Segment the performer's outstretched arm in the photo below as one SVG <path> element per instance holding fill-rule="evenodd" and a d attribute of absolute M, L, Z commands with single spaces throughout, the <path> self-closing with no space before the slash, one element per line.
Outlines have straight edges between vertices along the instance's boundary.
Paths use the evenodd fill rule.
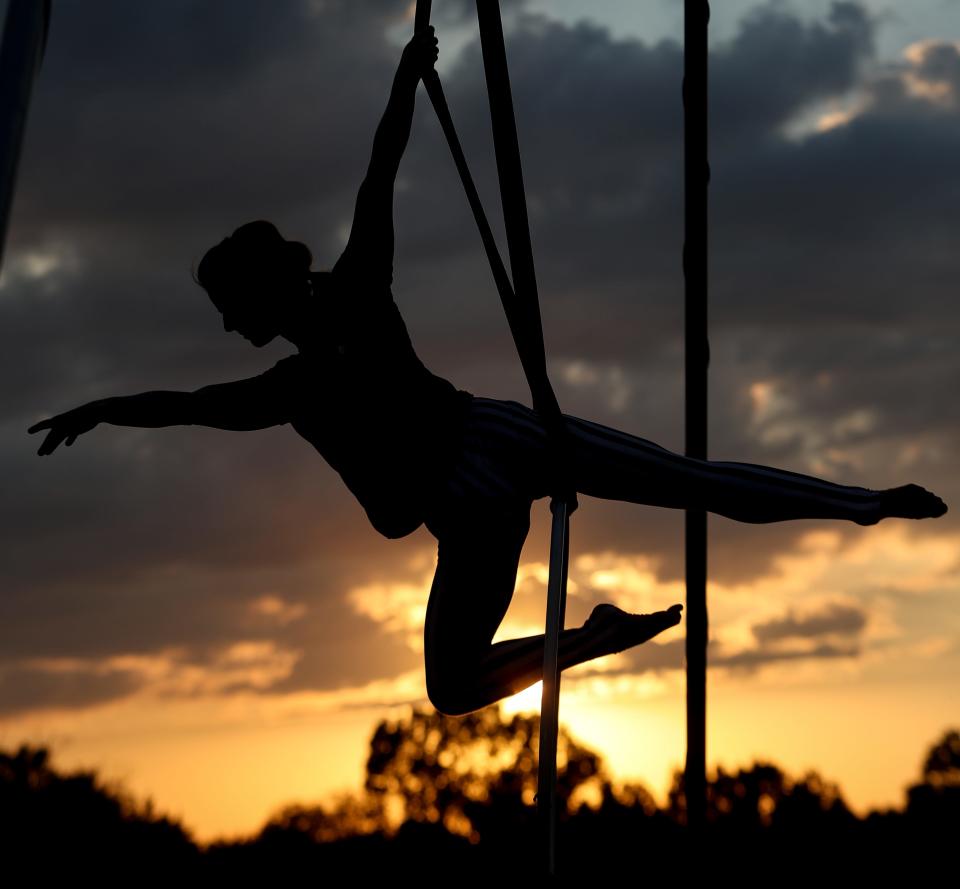
<path fill-rule="evenodd" d="M 233 431 L 249 431 L 283 424 L 290 421 L 285 405 L 269 371 L 256 377 L 204 387 L 191 392 L 173 391 L 154 391 L 93 401 L 35 424 L 27 430 L 31 434 L 45 429 L 50 430 L 37 452 L 42 456 L 52 453 L 62 442 L 69 446 L 81 435 L 91 430 L 101 423 L 150 428 L 178 425 L 201 425 Z"/>
<path fill-rule="evenodd" d="M 348 266 L 351 273 L 391 284 L 394 246 L 393 214 L 393 194 L 396 175 L 410 136 L 417 86 L 423 74 L 431 68 L 437 57 L 437 43 L 432 27 L 414 36 L 404 49 L 394 80 L 388 104 L 376 132 L 368 170 L 358 192 L 353 222 L 347 245 L 334 270 L 341 271 Z"/>

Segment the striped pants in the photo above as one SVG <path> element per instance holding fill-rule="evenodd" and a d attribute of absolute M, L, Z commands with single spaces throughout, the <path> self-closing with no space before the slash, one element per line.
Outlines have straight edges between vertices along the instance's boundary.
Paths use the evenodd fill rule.
<path fill-rule="evenodd" d="M 550 494 L 547 435 L 536 413 L 517 402 L 475 397 L 469 414 L 461 454 L 425 524 L 438 540 L 438 563 L 428 604 L 425 626 L 425 661 L 428 695 L 439 711 L 465 714 L 518 691 L 542 677 L 543 635 L 491 644 L 512 598 L 521 551 L 527 534 L 532 501 Z M 568 469 L 576 491 L 587 496 L 679 509 L 701 509 L 743 522 L 764 523 L 796 519 L 843 519 L 866 525 L 875 523 L 880 517 L 880 493 L 755 464 L 696 460 L 679 455 L 654 443 L 596 423 L 565 415 L 568 438 Z M 584 661 L 582 630 L 572 628 L 561 633 L 561 660 L 571 664 Z"/>
<path fill-rule="evenodd" d="M 576 491 L 589 496 L 678 509 L 701 509 L 743 522 L 764 523 L 795 519 L 847 519 L 862 524 L 873 524 L 879 515 L 879 492 L 865 488 L 844 486 L 809 476 L 755 464 L 696 460 L 677 454 L 649 441 L 596 423 L 565 415 L 569 444 L 569 468 Z M 462 452 L 442 494 L 449 513 L 469 508 L 509 509 L 549 495 L 547 435 L 536 413 L 518 402 L 475 397 L 468 417 Z"/>

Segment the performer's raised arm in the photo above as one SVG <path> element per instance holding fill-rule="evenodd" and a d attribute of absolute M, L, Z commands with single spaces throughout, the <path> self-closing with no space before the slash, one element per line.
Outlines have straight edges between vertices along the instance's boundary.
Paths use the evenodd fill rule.
<path fill-rule="evenodd" d="M 368 278 L 373 277 L 389 286 L 391 282 L 394 247 L 393 214 L 393 191 L 398 168 L 409 139 L 418 83 L 424 74 L 431 69 L 438 55 L 437 40 L 432 26 L 414 36 L 404 49 L 395 76 L 388 104 L 376 131 L 368 170 L 358 192 L 353 222 L 347 246 L 334 268 L 335 272 L 348 270 Z"/>

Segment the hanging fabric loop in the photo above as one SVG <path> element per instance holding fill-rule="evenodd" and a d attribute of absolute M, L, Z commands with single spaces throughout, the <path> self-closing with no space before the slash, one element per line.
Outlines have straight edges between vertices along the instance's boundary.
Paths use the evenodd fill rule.
<path fill-rule="evenodd" d="M 491 105 L 498 166 L 513 281 L 505 266 L 460 143 L 438 75 L 432 70 L 424 79 L 424 85 L 437 115 L 471 208 L 531 394 L 534 408 L 541 417 L 547 430 L 552 451 L 553 496 L 566 500 L 570 514 L 578 507 L 576 492 L 567 477 L 567 437 L 561 411 L 547 374 L 544 344 L 515 125 L 512 108 L 498 3 L 478 2 L 478 18 L 489 27 L 481 29 L 485 60 L 490 52 L 494 59 L 485 65 L 489 89 L 492 84 L 498 98 Z M 415 30 L 420 31 L 429 26 L 432 3 L 428 0 L 418 0 L 415 17 Z"/>
<path fill-rule="evenodd" d="M 12 204 L 22 141 L 33 84 L 45 52 L 51 12 L 51 0 L 11 0 L 7 6 L 0 49 L 0 119 L 4 123 L 0 129 L 0 264 L 2 261 L 7 227 Z"/>
<path fill-rule="evenodd" d="M 508 276 L 464 157 L 436 71 L 432 71 L 423 80 L 441 124 L 471 206 L 531 392 L 534 407 L 546 427 L 552 449 L 554 490 L 551 501 L 552 523 L 541 712 L 537 801 L 544 833 L 547 873 L 554 876 L 556 843 L 556 761 L 560 672 L 559 665 L 559 636 L 564 620 L 569 553 L 569 517 L 579 503 L 568 473 L 567 438 L 564 420 L 547 373 L 541 319 L 518 143 L 499 6 L 494 0 L 477 0 L 478 18 L 512 275 Z M 414 27 L 420 31 L 429 25 L 431 0 L 418 0 Z"/>

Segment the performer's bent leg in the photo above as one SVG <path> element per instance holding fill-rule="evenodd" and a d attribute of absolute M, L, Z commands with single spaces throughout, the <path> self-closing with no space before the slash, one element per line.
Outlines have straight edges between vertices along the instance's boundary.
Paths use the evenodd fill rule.
<path fill-rule="evenodd" d="M 543 678 L 544 634 L 490 644 L 512 600 L 521 550 L 529 528 L 529 509 L 492 513 L 467 506 L 462 515 L 450 516 L 429 528 L 439 539 L 438 564 L 429 599 L 425 624 L 425 665 L 428 696 L 437 710 L 452 716 L 471 712 L 514 694 Z M 608 605 L 598 607 L 584 626 L 560 632 L 559 662 L 561 670 L 644 641 L 680 621 L 679 607 L 652 615 L 628 615 Z"/>
<path fill-rule="evenodd" d="M 579 418 L 566 416 L 576 486 L 578 491 L 590 496 L 679 509 L 703 509 L 741 522 L 764 523 L 798 519 L 846 519 L 862 525 L 874 524 L 885 515 L 882 509 L 884 492 L 841 485 L 813 477 L 757 464 L 697 460 L 674 453 L 652 442 Z"/>

